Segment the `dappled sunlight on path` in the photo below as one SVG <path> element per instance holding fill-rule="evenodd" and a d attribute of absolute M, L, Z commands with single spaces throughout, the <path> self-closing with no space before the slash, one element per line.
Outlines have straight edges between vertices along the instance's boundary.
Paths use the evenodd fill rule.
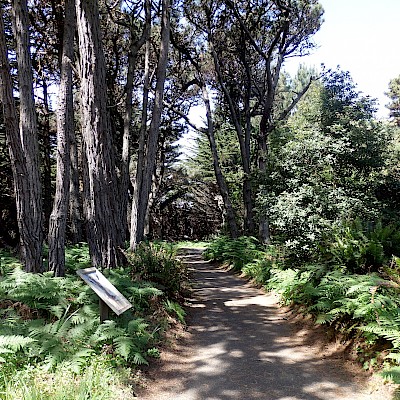
<path fill-rule="evenodd" d="M 148 390 L 139 398 L 149 400 L 249 400 L 254 399 L 277 400 L 386 400 L 391 398 L 377 392 L 369 392 L 362 383 L 357 383 L 340 356 L 328 353 L 314 343 L 308 343 L 304 335 L 294 329 L 288 319 L 287 310 L 279 308 L 277 295 L 266 294 L 230 273 L 200 260 L 186 259 L 193 272 L 195 281 L 193 296 L 190 300 L 189 334 L 177 348 L 166 357 L 155 374 L 156 382 L 148 382 Z"/>

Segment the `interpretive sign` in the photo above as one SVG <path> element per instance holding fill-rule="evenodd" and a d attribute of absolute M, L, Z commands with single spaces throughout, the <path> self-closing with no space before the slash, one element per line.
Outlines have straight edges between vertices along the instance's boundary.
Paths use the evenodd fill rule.
<path fill-rule="evenodd" d="M 77 274 L 89 285 L 104 303 L 114 311 L 118 316 L 127 310 L 133 306 L 111 283 L 103 274 L 94 267 L 89 268 L 77 270 Z"/>

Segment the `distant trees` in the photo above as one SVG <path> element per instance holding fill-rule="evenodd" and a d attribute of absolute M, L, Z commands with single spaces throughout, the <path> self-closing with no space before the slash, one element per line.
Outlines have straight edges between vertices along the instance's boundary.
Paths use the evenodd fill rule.
<path fill-rule="evenodd" d="M 390 102 L 387 106 L 390 111 L 390 116 L 396 124 L 400 127 L 400 75 L 399 77 L 392 79 L 389 83 L 389 89 L 387 93 L 385 94 L 389 97 L 390 101 Z"/>
<path fill-rule="evenodd" d="M 208 80 L 218 95 L 218 101 L 236 132 L 240 151 L 243 174 L 243 187 L 242 191 L 244 215 L 243 228 L 247 234 L 254 235 L 257 223 L 255 209 L 256 197 L 267 190 L 266 181 L 269 133 L 275 128 L 277 122 L 285 119 L 309 86 L 309 82 L 294 94 L 286 108 L 278 111 L 276 104 L 277 93 L 280 89 L 278 84 L 282 66 L 286 58 L 295 55 L 305 55 L 312 47 L 311 37 L 320 27 L 323 11 L 317 0 L 303 2 L 293 1 L 259 1 L 254 3 L 225 1 L 190 3 L 185 7 L 185 17 L 195 28 L 196 40 L 205 43 L 203 58 L 209 57 L 214 71 L 208 75 Z M 263 242 L 270 242 L 267 213 L 265 203 L 263 208 L 258 207 L 259 236 Z"/>

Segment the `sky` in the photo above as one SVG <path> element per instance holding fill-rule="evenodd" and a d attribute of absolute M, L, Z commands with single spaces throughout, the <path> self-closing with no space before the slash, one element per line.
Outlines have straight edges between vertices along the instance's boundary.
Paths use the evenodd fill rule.
<path fill-rule="evenodd" d="M 318 47 L 309 56 L 293 59 L 285 64 L 285 68 L 291 75 L 295 74 L 299 63 L 317 67 L 323 62 L 327 68 L 335 68 L 338 64 L 342 70 L 349 71 L 359 91 L 374 98 L 378 98 L 379 106 L 378 116 L 384 118 L 388 116 L 388 111 L 385 105 L 390 101 L 383 93 L 388 90 L 388 85 L 390 80 L 400 75 L 400 0 L 319 0 L 325 10 L 324 17 L 325 22 L 313 38 Z"/>

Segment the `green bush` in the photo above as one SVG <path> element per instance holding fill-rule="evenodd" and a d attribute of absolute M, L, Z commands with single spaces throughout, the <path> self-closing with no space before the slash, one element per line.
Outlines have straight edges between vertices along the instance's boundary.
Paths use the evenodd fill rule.
<path fill-rule="evenodd" d="M 258 256 L 262 254 L 258 241 L 253 237 L 241 237 L 237 239 L 231 239 L 225 236 L 221 236 L 209 244 L 206 250 L 203 254 L 204 257 L 209 260 L 226 262 L 237 271 L 242 271 L 243 267 L 254 261 Z"/>
<path fill-rule="evenodd" d="M 132 265 L 131 273 L 134 278 L 154 283 L 164 292 L 167 297 L 179 297 L 183 282 L 187 279 L 187 273 L 186 268 L 176 257 L 174 247 L 163 244 L 142 242 L 132 255 L 130 260 Z"/>
<path fill-rule="evenodd" d="M 343 268 L 352 273 L 360 273 L 377 272 L 381 271 L 383 266 L 389 263 L 393 255 L 400 255 L 400 230 L 394 224 L 385 226 L 380 222 L 372 225 L 363 223 L 359 220 L 356 220 L 351 223 L 339 225 L 332 230 L 331 234 L 327 236 L 320 246 L 320 253 L 324 261 L 335 267 Z"/>

